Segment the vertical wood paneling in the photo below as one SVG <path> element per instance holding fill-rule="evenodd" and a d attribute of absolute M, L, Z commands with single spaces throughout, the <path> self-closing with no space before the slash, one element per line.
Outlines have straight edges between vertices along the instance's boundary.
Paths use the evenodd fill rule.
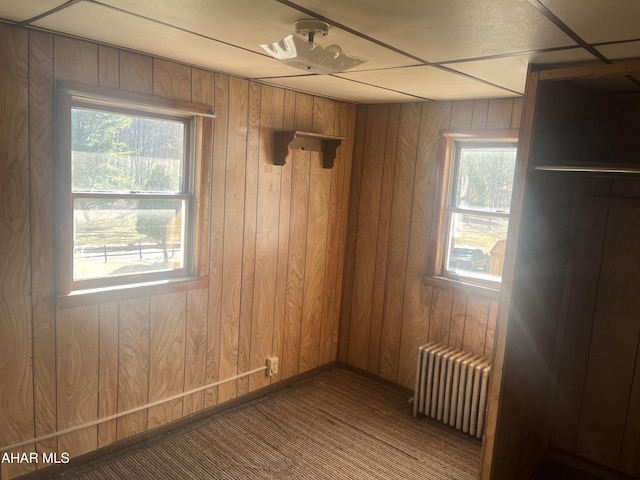
<path fill-rule="evenodd" d="M 1 396 L 1 410 L 12 412 L 12 425 L 0 426 L 1 444 L 7 444 L 133 408 L 264 364 L 265 357 L 274 353 L 281 358 L 281 374 L 270 379 L 254 377 L 251 390 L 336 359 L 346 243 L 346 231 L 356 114 L 354 106 L 255 83 L 95 43 L 0 25 L 2 44 L 3 84 L 2 117 L 13 121 L 2 123 L 1 137 L 3 201 L 8 236 L 0 236 L 4 251 L 20 248 L 1 271 L 2 317 L 17 320 L 0 322 L 3 333 L 2 365 L 10 365 L 11 373 L 4 375 L 0 389 L 12 388 L 20 395 Z M 67 80 L 135 92 L 213 105 L 218 118 L 200 120 L 196 196 L 196 272 L 209 277 L 209 288 L 56 310 L 54 286 L 53 137 L 53 81 Z M 69 451 L 74 454 L 102 447 L 249 391 L 249 379 L 212 389 L 37 445 L 40 452 Z M 340 148 L 334 169 L 323 169 L 317 153 L 294 151 L 283 168 L 272 165 L 272 132 L 283 129 L 314 131 L 349 137 Z M 389 212 L 394 167 L 386 166 L 385 211 Z M 5 480 L 27 470 L 3 465 L 1 474 Z M 379 273 L 389 268 L 381 246 Z M 29 369 L 32 356 L 35 375 Z"/>
<path fill-rule="evenodd" d="M 318 154 L 312 153 L 310 158 L 308 222 L 306 230 L 307 236 L 305 260 L 305 277 L 304 281 L 300 343 L 299 373 L 318 366 L 322 317 L 322 297 L 324 285 L 326 245 L 326 230 L 328 218 L 328 204 L 330 184 L 330 172 L 322 168 L 322 163 Z"/>
<path fill-rule="evenodd" d="M 200 145 L 196 145 L 196 158 L 200 158 L 195 167 L 195 179 L 199 180 L 195 186 L 195 221 L 194 230 L 195 274 L 199 277 L 208 276 L 209 270 L 208 258 L 209 254 L 209 236 L 211 232 L 211 193 L 214 123 L 214 119 L 206 117 L 200 119 L 201 125 L 200 135 L 196 135 Z M 192 101 L 207 105 L 215 109 L 215 75 L 211 72 L 200 69 L 194 68 L 192 74 Z"/>
<path fill-rule="evenodd" d="M 118 364 L 118 411 L 122 412 L 148 403 L 149 394 L 149 298 L 142 298 L 119 302 L 119 341 Z M 117 440 L 123 439 L 146 430 L 147 426 L 147 410 L 117 418 Z"/>
<path fill-rule="evenodd" d="M 331 183 L 331 170 L 322 168 L 322 161 L 318 153 L 312 152 L 310 158 L 310 171 L 309 200 L 307 224 L 307 249 L 305 257 L 305 274 L 300 343 L 300 350 L 299 371 L 304 372 L 319 365 L 320 345 L 321 341 L 324 283 L 326 272 L 327 236 L 327 227 L 329 219 L 329 199 Z M 313 117 L 312 128 L 323 133 L 331 133 L 322 130 L 333 128 L 334 109 L 335 105 L 333 101 L 315 97 L 313 105 Z"/>
<path fill-rule="evenodd" d="M 0 444 L 9 444 L 31 438 L 34 431 L 32 349 L 31 301 L 30 297 L 31 279 L 29 193 L 29 130 L 28 65 L 29 57 L 27 32 L 0 25 L 0 64 L 2 68 L 2 89 L 0 93 L 0 188 L 3 204 L 0 211 L 0 332 L 0 398 L 2 402 L 0 418 Z M 2 476 L 16 475 L 34 469 L 35 465 L 13 465 L 1 464 Z"/>
<path fill-rule="evenodd" d="M 477 355 L 483 355 L 485 349 L 487 325 L 489 314 L 489 300 L 473 297 L 469 297 L 467 301 L 467 309 L 463 333 L 462 349 Z"/>
<path fill-rule="evenodd" d="M 421 105 L 415 103 L 402 105 L 400 113 L 391 213 L 385 286 L 385 298 L 380 351 L 379 374 L 396 382 L 398 377 L 404 296 L 411 218 L 411 208 L 413 201 L 413 189 L 417 158 L 417 149 L 420 127 Z"/>
<path fill-rule="evenodd" d="M 449 344 L 450 329 L 452 318 L 453 292 L 450 290 L 440 288 L 436 288 L 433 293 L 432 306 L 430 314 L 429 329 L 429 335 L 428 340 L 433 341 L 447 345 Z"/>
<path fill-rule="evenodd" d="M 452 103 L 444 102 L 440 103 L 426 103 L 422 105 L 421 127 L 418 148 L 418 161 L 416 166 L 414 188 L 404 300 L 401 346 L 398 382 L 409 387 L 415 381 L 415 353 L 419 345 L 426 340 L 429 331 L 421 325 L 430 308 L 431 292 L 423 288 L 422 277 L 425 273 L 429 255 L 429 245 L 431 218 L 431 207 L 436 189 L 437 179 L 435 174 L 437 161 L 437 147 L 440 130 L 448 128 Z"/>
<path fill-rule="evenodd" d="M 250 346 L 250 359 L 247 370 L 257 368 L 265 364 L 265 358 L 273 353 L 273 335 L 279 244 L 279 228 L 281 167 L 273 165 L 273 131 L 281 131 L 283 126 L 284 100 L 284 90 L 275 87 L 261 86 L 259 170 L 257 196 L 256 241 L 255 250 L 253 303 Z M 263 374 L 249 376 L 249 390 L 269 385 L 269 378 Z"/>
<path fill-rule="evenodd" d="M 300 333 L 302 313 L 307 234 L 306 236 L 309 199 L 310 152 L 297 150 L 291 152 L 288 160 L 291 164 L 292 173 L 291 200 L 291 215 L 289 235 L 289 249 L 287 267 L 287 277 L 283 350 L 281 362 L 282 377 L 286 378 L 298 373 L 300 356 Z M 307 132 L 311 127 L 313 107 L 313 97 L 302 94 L 296 94 L 295 115 L 295 128 Z"/>
<path fill-rule="evenodd" d="M 567 451 L 574 451 L 584 385 L 598 285 L 598 274 L 594 266 L 593 258 L 602 258 L 606 228 L 607 208 L 590 203 L 578 208 L 580 213 L 572 226 L 576 239 L 588 239 L 588 241 L 577 241 L 574 256 L 573 275 L 567 309 L 567 319 L 564 326 L 563 345 L 559 352 L 557 378 L 558 391 L 554 409 L 555 420 L 551 425 L 552 444 Z"/>
<path fill-rule="evenodd" d="M 237 373 L 249 370 L 250 362 L 252 315 L 253 311 L 255 272 L 257 205 L 258 186 L 260 166 L 260 131 L 261 109 L 261 85 L 249 81 L 248 88 L 247 153 L 246 158 L 244 228 L 242 248 L 242 279 L 238 339 Z M 249 381 L 246 377 L 237 381 L 237 394 L 239 395 L 249 392 Z M 244 93 L 247 88 L 247 82 L 230 78 L 231 85 L 242 86 Z"/>
<path fill-rule="evenodd" d="M 640 324 L 637 320 L 637 315 L 640 310 L 640 298 L 634 285 L 637 280 L 637 273 L 640 269 L 640 256 L 638 252 L 640 244 L 640 226 L 637 221 L 640 211 L 636 206 L 623 207 L 610 207 L 609 213 L 590 348 L 581 409 L 576 450 L 582 456 L 612 468 L 617 468 L 624 435 L 629 398 L 631 393 L 640 335 Z"/>
<path fill-rule="evenodd" d="M 490 303 L 489 312 L 489 316 L 487 326 L 485 345 L 484 352 L 484 356 L 485 356 L 491 359 L 493 355 L 493 351 L 494 347 L 496 330 L 497 319 L 498 309 L 498 302 L 493 299 Z"/>
<path fill-rule="evenodd" d="M 352 307 L 354 287 L 355 257 L 356 248 L 358 215 L 360 206 L 360 199 L 362 179 L 362 171 L 364 159 L 364 147 L 366 140 L 366 128 L 368 107 L 361 106 L 356 109 L 356 124 L 354 134 L 354 154 L 352 166 L 352 175 L 350 181 L 348 210 L 347 215 L 347 234 L 345 242 L 344 275 L 343 292 L 340 313 L 340 326 L 338 352 L 338 359 L 344 362 L 348 362 Z"/>
<path fill-rule="evenodd" d="M 60 430 L 85 423 L 96 419 L 98 410 L 99 349 L 99 309 L 95 306 L 88 306 L 58 311 L 56 330 L 57 362 L 58 429 Z M 97 427 L 93 426 L 82 430 L 59 437 L 59 452 L 67 452 L 74 457 L 97 448 Z"/>
<path fill-rule="evenodd" d="M 306 260 L 306 246 L 307 238 L 306 234 L 308 214 L 310 173 L 310 152 L 292 152 L 290 161 L 292 166 L 291 218 L 286 299 L 285 314 L 285 336 L 283 342 L 282 367 L 282 374 L 284 378 L 297 374 L 299 370 L 300 350 L 300 321 L 302 317 L 304 281 Z"/>
<path fill-rule="evenodd" d="M 118 304 L 114 302 L 100 305 L 99 310 L 99 357 L 98 400 L 98 418 L 106 417 L 117 413 L 118 373 L 118 341 L 119 337 L 118 312 Z M 102 447 L 117 441 L 116 419 L 98 425 L 98 447 Z"/>
<path fill-rule="evenodd" d="M 466 318 L 467 302 L 467 295 L 458 292 L 454 292 L 451 314 L 451 321 L 449 335 L 449 345 L 456 348 L 462 348 L 463 344 L 464 328 Z"/>
<path fill-rule="evenodd" d="M 320 318 L 320 326 L 318 338 L 319 347 L 317 366 L 333 360 L 333 309 L 336 296 L 336 288 L 335 273 L 337 268 L 338 232 L 338 211 L 337 204 L 340 179 L 342 174 L 341 152 L 336 152 L 336 158 L 337 162 L 331 170 L 323 172 L 327 178 L 329 185 L 326 192 L 327 196 L 327 212 L 325 229 L 325 244 L 323 282 L 321 297 Z M 337 124 L 337 116 L 341 113 L 338 107 L 337 102 L 316 97 L 313 118 L 313 131 L 317 131 L 325 134 L 334 135 Z"/>
<path fill-rule="evenodd" d="M 138 93 L 151 94 L 153 90 L 153 61 L 151 57 L 133 52 L 123 51 L 119 51 L 119 84 L 121 89 Z"/>
<path fill-rule="evenodd" d="M 284 343 L 286 328 L 286 297 L 287 293 L 289 246 L 290 238 L 289 233 L 291 225 L 291 212 L 292 206 L 291 202 L 292 188 L 292 163 L 289 159 L 281 169 L 280 202 L 278 233 L 278 263 L 276 275 L 275 309 L 274 314 L 273 346 L 272 353 L 280 359 L 280 368 L 277 374 L 270 378 L 272 384 L 284 378 L 282 374 Z M 296 93 L 291 91 L 284 91 L 283 130 L 294 130 L 295 124 L 295 111 Z"/>
<path fill-rule="evenodd" d="M 212 383 L 220 379 L 220 375 L 230 372 L 227 376 L 235 374 L 237 358 L 237 330 L 232 328 L 225 330 L 222 321 L 223 266 L 225 185 L 229 106 L 229 76 L 216 74 L 214 98 L 217 117 L 214 123 L 214 140 L 211 171 L 212 179 L 211 184 L 209 266 L 209 290 L 208 307 L 206 383 Z M 224 399 L 232 398 L 235 394 L 235 383 L 205 390 L 205 407 L 209 407 Z"/>
<path fill-rule="evenodd" d="M 191 101 L 191 67 L 173 62 L 159 59 L 153 59 L 153 94 L 159 96 L 180 100 Z"/>
<path fill-rule="evenodd" d="M 338 319 L 336 315 L 336 304 L 339 300 L 339 294 L 342 285 L 337 277 L 339 264 L 343 262 L 343 257 L 340 252 L 341 228 L 341 209 L 344 187 L 344 182 L 346 153 L 349 148 L 348 139 L 337 153 L 336 160 L 337 162 L 331 172 L 331 186 L 329 202 L 327 233 L 327 250 L 325 260 L 325 274 L 320 341 L 320 353 L 319 364 L 324 364 L 334 359 L 336 354 Z M 348 122 L 348 111 L 346 105 L 335 103 L 334 110 L 335 124 L 328 124 L 321 127 L 321 131 L 325 132 L 339 130 L 344 130 Z"/>
<path fill-rule="evenodd" d="M 70 80 L 95 85 L 98 83 L 98 45 L 80 40 L 64 37 L 54 36 L 54 75 L 57 80 Z"/>
<path fill-rule="evenodd" d="M 55 296 L 54 272 L 55 264 L 54 247 L 53 152 L 53 36 L 40 32 L 29 32 L 30 47 L 29 54 L 29 130 L 31 233 L 31 276 L 33 327 L 33 356 L 35 431 L 36 437 L 56 431 L 56 391 Z M 57 438 L 39 443 L 36 448 L 39 453 L 57 451 Z M 39 462 L 38 469 L 44 465 Z"/>
<path fill-rule="evenodd" d="M 100 86 L 116 89 L 119 88 L 120 77 L 119 70 L 119 65 L 120 61 L 119 56 L 119 51 L 115 48 L 99 45 L 98 50 L 98 82 Z"/>
<path fill-rule="evenodd" d="M 490 99 L 488 107 L 486 124 L 486 128 L 497 128 L 499 129 L 511 127 L 513 106 L 513 99 L 508 98 L 506 99 Z"/>
<path fill-rule="evenodd" d="M 427 340 L 440 342 L 486 355 L 492 356 L 498 303 L 493 295 L 468 297 L 464 290 L 426 282 L 423 277 L 427 274 L 433 210 L 438 181 L 436 168 L 440 130 L 502 128 L 512 127 L 523 106 L 519 98 L 401 105 L 399 116 L 378 113 L 373 106 L 360 107 L 361 119 L 357 121 L 356 144 L 350 203 L 351 210 L 347 236 L 340 338 L 339 358 L 363 369 L 361 342 L 366 344 L 366 366 L 383 377 L 411 387 L 414 374 L 415 349 Z M 365 127 L 380 119 L 375 116 L 383 116 L 388 122 L 384 131 L 390 136 L 395 129 L 398 133 L 397 147 L 384 152 L 381 176 L 370 166 L 369 150 L 375 148 Z M 380 208 L 367 197 L 367 203 L 361 199 L 371 184 L 380 186 Z M 363 299 L 372 298 L 372 308 L 363 315 L 356 303 L 367 305 Z M 394 178 L 389 205 L 386 178 Z M 368 232 L 366 219 L 370 214 L 376 227 Z M 368 268 L 374 270 L 372 282 L 362 272 Z M 372 251 L 365 255 L 358 254 L 362 244 Z M 378 317 L 380 304 L 384 307 L 381 322 Z M 386 255 L 386 265 L 380 269 L 381 258 Z M 381 296 L 379 288 L 382 279 L 385 286 Z M 344 302 L 348 299 L 352 300 L 347 309 Z M 355 333 L 366 340 L 352 337 Z M 385 246 L 386 228 L 389 236 Z"/>
<path fill-rule="evenodd" d="M 382 177 L 382 183 L 380 195 L 379 219 L 375 257 L 374 276 L 372 289 L 371 326 L 369 340 L 367 368 L 372 373 L 377 374 L 379 370 L 379 363 L 383 316 L 384 310 L 386 269 L 388 257 L 392 201 L 399 125 L 400 105 L 392 105 L 389 110 Z"/>
<path fill-rule="evenodd" d="M 450 122 L 449 129 L 455 129 L 466 130 L 472 128 L 473 115 L 475 102 L 472 100 L 467 100 L 465 101 L 461 101 L 453 102 Z"/>
<path fill-rule="evenodd" d="M 349 342 L 349 350 L 348 363 L 365 370 L 369 359 L 368 351 L 371 325 L 370 321 L 372 305 L 377 239 L 386 137 L 389 109 L 389 105 L 370 106 L 367 120 L 366 139 L 359 205 L 366 205 L 366 208 L 360 208 L 358 213 L 354 277 L 354 284 L 360 286 L 353 291 Z"/>
<path fill-rule="evenodd" d="M 513 99 L 513 108 L 511 116 L 510 128 L 516 129 L 520 129 L 521 120 L 523 109 L 523 100 L 521 97 Z"/>
<path fill-rule="evenodd" d="M 204 385 L 206 377 L 207 315 L 208 291 L 202 289 L 187 292 L 185 344 L 185 357 L 184 390 L 188 391 Z M 204 392 L 201 391 L 184 397 L 183 406 L 183 415 L 186 416 L 204 409 Z"/>
<path fill-rule="evenodd" d="M 486 128 L 487 117 L 489 108 L 489 100 L 474 100 L 471 124 L 471 128 L 476 129 L 481 129 Z"/>
<path fill-rule="evenodd" d="M 336 276 L 336 299 L 334 307 L 334 330 L 333 334 L 332 359 L 340 359 L 340 337 L 344 323 L 341 317 L 345 281 L 344 277 L 347 270 L 346 265 L 348 256 L 347 251 L 348 247 L 347 240 L 349 205 L 349 195 L 351 183 L 353 151 L 355 142 L 355 129 L 356 107 L 352 105 L 337 104 L 337 108 L 348 111 L 346 116 L 338 115 L 336 132 L 346 132 L 348 139 L 345 150 L 339 151 L 344 161 L 344 171 L 342 183 L 342 193 L 340 199 L 340 228 L 339 233 L 340 239 L 337 257 L 338 266 Z M 346 300 L 347 305 L 351 304 L 350 300 Z"/>
<path fill-rule="evenodd" d="M 150 298 L 150 328 L 149 349 L 150 353 L 149 388 L 149 401 L 154 402 L 182 392 L 184 388 L 184 378 L 186 303 L 186 292 L 178 292 Z M 148 429 L 182 417 L 183 400 L 179 399 L 149 408 L 148 413 Z"/>

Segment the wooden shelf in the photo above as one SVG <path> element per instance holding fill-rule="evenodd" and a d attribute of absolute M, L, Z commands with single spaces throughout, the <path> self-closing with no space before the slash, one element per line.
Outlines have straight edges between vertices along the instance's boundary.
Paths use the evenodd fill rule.
<path fill-rule="evenodd" d="M 592 164 L 587 163 L 583 164 L 550 165 L 540 165 L 534 166 L 534 170 L 541 171 L 565 172 L 582 173 L 611 174 L 640 174 L 640 165 L 624 164 L 612 164 L 608 165 L 604 164 Z"/>
<path fill-rule="evenodd" d="M 274 165 L 285 165 L 289 150 L 298 149 L 300 150 L 321 152 L 323 161 L 323 168 L 332 168 L 336 157 L 336 151 L 346 137 L 333 136 L 299 131 L 287 131 L 283 132 L 275 132 L 274 136 L 275 140 L 274 145 Z"/>

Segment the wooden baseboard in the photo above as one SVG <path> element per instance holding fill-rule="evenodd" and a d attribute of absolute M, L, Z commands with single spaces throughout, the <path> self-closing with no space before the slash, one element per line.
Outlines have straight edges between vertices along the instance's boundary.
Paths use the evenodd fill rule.
<path fill-rule="evenodd" d="M 587 473 L 601 478 L 604 480 L 637 480 L 636 477 L 630 476 L 591 461 L 560 450 L 553 449 L 548 452 L 548 458 L 567 465 Z"/>
<path fill-rule="evenodd" d="M 51 475 L 64 473 L 69 475 L 105 457 L 120 454 L 128 450 L 136 450 L 150 446 L 156 443 L 196 427 L 202 423 L 206 423 L 213 416 L 239 408 L 264 397 L 275 393 L 311 378 L 319 374 L 339 366 L 337 362 L 332 362 L 303 373 L 282 380 L 278 382 L 192 414 L 166 424 L 159 426 L 82 455 L 73 458 L 66 464 L 51 465 L 42 469 L 19 476 L 14 480 L 35 480 Z"/>
<path fill-rule="evenodd" d="M 361 375 L 367 377 L 387 386 L 412 398 L 414 394 L 413 389 L 404 386 L 392 381 L 379 376 L 370 372 L 348 364 L 340 361 L 336 362 L 336 366 L 352 371 Z"/>

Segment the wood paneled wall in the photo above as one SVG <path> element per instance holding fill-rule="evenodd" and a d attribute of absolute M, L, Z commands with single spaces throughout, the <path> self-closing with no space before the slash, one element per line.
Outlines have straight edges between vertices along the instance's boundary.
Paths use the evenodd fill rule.
<path fill-rule="evenodd" d="M 352 151 L 356 111 L 351 105 L 269 86 L 102 45 L 0 24 L 0 193 L 0 436 L 1 447 L 107 416 L 264 365 L 267 355 L 280 357 L 280 372 L 270 379 L 262 373 L 27 448 L 23 451 L 84 453 L 332 361 L 336 360 Z M 53 246 L 55 215 L 53 208 L 54 82 L 60 79 L 213 105 L 218 118 L 204 121 L 202 161 L 198 166 L 201 188 L 210 193 L 199 207 L 207 242 L 199 246 L 199 273 L 208 275 L 208 288 L 167 292 L 63 308 L 57 306 L 54 281 L 55 257 Z M 318 152 L 295 152 L 283 167 L 272 165 L 272 132 L 276 130 L 304 130 L 349 137 L 340 149 L 333 169 L 323 169 Z M 4 480 L 45 465 L 41 464 L 2 465 L 0 477 Z"/>
<path fill-rule="evenodd" d="M 497 295 L 488 295 L 425 278 L 430 252 L 431 225 L 436 206 L 438 143 L 441 130 L 462 129 L 519 128 L 522 103 L 520 99 L 487 100 L 362 106 L 358 108 L 345 263 L 344 289 L 340 330 L 339 360 L 408 387 L 414 387 L 417 347 L 429 340 L 436 340 L 488 356 L 492 356 L 497 310 Z"/>
<path fill-rule="evenodd" d="M 572 258 L 565 294 L 566 311 L 562 320 L 557 362 L 557 384 L 551 421 L 550 446 L 554 448 L 640 479 L 640 321 L 640 299 L 638 295 L 637 280 L 640 273 L 640 224 L 636 221 L 640 216 L 640 181 L 591 180 L 579 182 L 572 210 L 574 214 L 572 229 Z"/>

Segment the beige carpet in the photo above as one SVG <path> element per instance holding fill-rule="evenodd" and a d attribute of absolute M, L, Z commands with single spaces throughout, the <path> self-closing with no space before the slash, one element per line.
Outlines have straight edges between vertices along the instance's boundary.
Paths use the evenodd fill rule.
<path fill-rule="evenodd" d="M 62 477 L 80 480 L 115 479 L 383 479 L 428 479 L 475 480 L 479 475 L 480 445 L 471 439 L 425 420 L 411 419 L 407 396 L 375 381 L 344 369 L 335 369 L 273 395 L 213 418 L 197 427 L 143 448 L 134 448 L 108 460 L 82 469 L 71 477 L 68 473 Z"/>

